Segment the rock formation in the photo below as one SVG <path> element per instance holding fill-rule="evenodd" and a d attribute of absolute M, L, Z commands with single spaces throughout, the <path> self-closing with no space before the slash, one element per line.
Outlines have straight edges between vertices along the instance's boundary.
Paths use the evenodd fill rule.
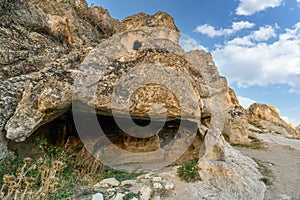
<path fill-rule="evenodd" d="M 0 41 L 0 103 L 0 139 L 1 153 L 0 158 L 5 155 L 4 134 L 4 127 L 13 114 L 17 115 L 18 111 L 32 113 L 24 118 L 34 121 L 35 118 L 29 119 L 28 117 L 34 115 L 30 110 L 38 100 L 38 95 L 28 96 L 36 89 L 38 94 L 46 84 L 50 86 L 48 92 L 60 93 L 60 87 L 67 87 L 69 84 L 64 84 L 56 85 L 57 82 L 61 81 L 65 78 L 71 81 L 66 75 L 69 69 L 73 69 L 76 65 L 80 63 L 92 47 L 93 47 L 103 39 L 115 33 L 119 23 L 116 19 L 111 19 L 107 11 L 98 7 L 88 8 L 86 1 L 73 0 L 64 2 L 54 1 L 45 2 L 38 0 L 27 1 L 23 0 L 19 1 L 14 1 L 0 0 L 0 16 L 1 20 L 0 25 L 1 34 Z M 38 127 L 29 122 L 26 126 L 33 131 Z M 24 104 L 25 98 L 32 102 L 31 106 Z M 58 101 L 54 104 L 60 104 L 63 100 L 58 98 L 62 96 L 57 96 Z M 44 123 L 53 119 L 41 121 L 40 125 Z M 24 131 L 24 127 L 19 127 L 19 129 Z M 42 115 L 40 112 L 35 115 Z M 44 91 L 44 96 L 48 94 Z"/>
<path fill-rule="evenodd" d="M 235 93 L 232 89 L 228 87 L 227 90 L 227 111 L 226 120 L 224 128 L 222 132 L 226 139 L 232 144 L 247 144 L 249 143 L 248 134 L 248 124 L 247 113 L 245 109 L 240 105 Z"/>
<path fill-rule="evenodd" d="M 297 130 L 300 135 L 300 124 L 296 127 L 296 132 Z"/>
<path fill-rule="evenodd" d="M 259 129 L 259 132 L 271 132 L 275 133 L 280 134 L 286 137 L 295 138 L 299 137 L 299 133 L 295 129 L 282 119 L 281 119 L 277 110 L 272 106 L 264 104 L 254 103 L 247 110 L 248 119 L 249 123 Z"/>
<path fill-rule="evenodd" d="M 104 159 L 105 165 L 127 167 L 133 169 L 139 166 L 146 170 L 158 169 L 169 164 L 179 163 L 185 160 L 198 157 L 201 169 L 201 178 L 205 181 L 202 188 L 211 187 L 209 194 L 214 192 L 216 182 L 225 193 L 232 193 L 226 199 L 239 199 L 243 197 L 250 199 L 262 199 L 264 190 L 255 162 L 236 151 L 224 140 L 222 133 L 228 136 L 232 143 L 247 143 L 247 132 L 244 127 L 246 118 L 243 110 L 239 105 L 233 91 L 229 89 L 225 78 L 220 76 L 210 53 L 199 50 L 185 53 L 178 43 L 180 35 L 179 30 L 174 23 L 173 18 L 161 11 L 152 16 L 142 13 L 126 18 L 121 23 L 111 18 L 105 9 L 98 7 L 88 8 L 84 1 L 50 1 L 46 4 L 41 0 L 11 1 L 0 0 L 1 10 L 0 29 L 3 33 L 1 45 L 0 118 L 0 144 L 1 152 L 0 159 L 4 157 L 7 151 L 7 141 L 11 141 L 23 143 L 29 140 L 31 135 L 39 134 L 42 128 L 56 121 L 62 115 L 73 115 L 72 125 L 85 146 L 95 157 L 101 156 L 114 159 Z M 61 138 L 66 138 L 68 130 L 62 125 Z M 55 137 L 55 130 L 45 132 L 51 137 Z M 99 122 L 103 131 L 99 134 Z M 138 127 L 133 121 L 143 125 Z"/>

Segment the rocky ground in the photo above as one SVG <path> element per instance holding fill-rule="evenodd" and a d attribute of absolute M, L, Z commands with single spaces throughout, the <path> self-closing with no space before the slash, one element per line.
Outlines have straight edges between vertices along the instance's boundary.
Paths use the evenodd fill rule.
<path fill-rule="evenodd" d="M 253 136 L 259 139 L 263 142 L 263 148 L 257 148 L 257 149 L 242 147 L 235 147 L 244 154 L 252 158 L 259 164 L 261 172 L 266 179 L 266 181 L 270 181 L 269 185 L 267 185 L 267 189 L 265 193 L 265 200 L 282 199 L 291 199 L 300 200 L 300 166 L 300 140 L 293 139 L 289 139 L 277 134 L 262 134 L 252 133 L 252 137 Z"/>

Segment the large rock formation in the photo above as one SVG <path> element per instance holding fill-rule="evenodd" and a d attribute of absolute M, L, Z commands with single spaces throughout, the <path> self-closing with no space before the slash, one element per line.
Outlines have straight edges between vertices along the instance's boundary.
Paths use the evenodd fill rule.
<path fill-rule="evenodd" d="M 296 129 L 295 129 L 290 125 L 282 119 L 281 119 L 277 110 L 272 106 L 264 104 L 254 103 L 247 110 L 248 119 L 249 123 L 259 129 L 260 132 L 270 132 L 280 134 L 286 137 L 297 138 L 300 136 Z"/>
<path fill-rule="evenodd" d="M 227 111 L 226 120 L 224 128 L 222 132 L 226 139 L 232 144 L 247 144 L 249 143 L 248 134 L 248 122 L 247 113 L 245 109 L 240 105 L 235 93 L 232 89 L 228 87 L 227 92 Z"/>
<path fill-rule="evenodd" d="M 178 32 L 179 30 L 174 23 L 174 21 L 172 17 L 166 13 L 164 12 L 157 12 L 156 14 L 152 16 L 145 13 L 141 13 L 127 17 L 123 19 L 119 29 L 118 32 L 123 32 L 129 30 L 134 30 L 143 27 L 163 27 L 166 29 L 174 30 L 174 31 Z"/>
<path fill-rule="evenodd" d="M 1 59 L 0 104 L 0 147 L 3 153 L 0 158 L 5 157 L 6 141 L 24 142 L 33 134 L 40 133 L 39 127 L 51 122 L 68 111 L 73 113 L 73 125 L 77 130 L 78 135 L 90 153 L 99 158 L 106 164 L 115 167 L 143 168 L 147 170 L 160 168 L 172 163 L 177 163 L 195 157 L 199 157 L 199 165 L 202 169 L 201 176 L 208 186 L 217 188 L 213 183 L 218 183 L 226 192 L 233 193 L 228 199 L 246 197 L 250 199 L 261 199 L 264 191 L 263 183 L 259 181 L 260 175 L 254 162 L 233 150 L 223 138 L 222 133 L 226 133 L 233 142 L 245 141 L 244 127 L 238 128 L 240 122 L 244 123 L 244 114 L 227 85 L 226 79 L 220 76 L 210 54 L 200 50 L 185 53 L 178 43 L 180 34 L 172 18 L 165 13 L 159 12 L 152 16 L 143 13 L 127 18 L 121 23 L 111 18 L 106 10 L 98 7 L 87 8 L 85 1 L 50 1 L 46 4 L 38 0 L 9 2 L 1 0 L 1 29 L 5 35 L 0 40 L 7 41 L 0 44 L 2 55 Z M 243 133 L 242 138 L 229 135 Z M 25 68 L 29 62 L 34 68 Z M 67 134 L 65 128 L 62 134 Z M 48 133 L 54 135 L 55 131 Z M 141 125 L 137 126 L 133 121 Z"/>
<path fill-rule="evenodd" d="M 70 84 L 54 85 L 58 82 L 65 83 L 61 80 L 70 81 L 67 70 L 72 69 L 79 64 L 89 51 L 91 47 L 93 47 L 103 39 L 111 36 L 119 25 L 118 21 L 110 18 L 109 13 L 104 9 L 97 7 L 88 8 L 86 1 L 70 0 L 72 1 L 50 1 L 46 3 L 40 0 L 18 1 L 14 1 L 0 0 L 0 28 L 1 32 L 0 43 L 0 105 L 0 139 L 1 153 L 0 157 L 5 156 L 4 127 L 13 114 L 17 117 L 19 112 L 27 112 L 32 114 L 21 116 L 19 123 L 22 123 L 22 117 L 30 121 L 40 120 L 37 117 L 41 118 L 42 113 L 34 113 L 37 115 L 31 119 L 27 117 L 34 115 L 30 109 L 37 106 L 38 96 L 43 90 L 44 85 L 49 85 L 52 89 L 44 92 L 41 98 L 49 99 L 48 94 L 52 92 L 59 94 L 55 103 L 57 105 L 65 100 L 60 98 L 71 93 L 60 93 L 60 89 Z M 20 132 L 32 131 L 38 128 L 34 123 L 29 122 L 25 127 L 19 127 Z M 43 124 L 54 118 L 39 121 Z M 25 103 L 26 99 L 33 103 L 29 106 Z M 66 110 L 70 103 L 63 109 Z M 63 108 L 66 105 L 58 105 Z M 60 112 L 55 116 L 60 116 Z M 34 94 L 36 89 L 37 95 Z"/>

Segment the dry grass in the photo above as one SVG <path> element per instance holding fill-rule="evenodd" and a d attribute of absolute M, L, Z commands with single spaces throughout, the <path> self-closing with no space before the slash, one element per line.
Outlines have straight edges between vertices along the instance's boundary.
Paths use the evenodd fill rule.
<path fill-rule="evenodd" d="M 0 163 L 0 175 L 2 179 L 0 182 L 1 191 L 0 192 L 0 199 L 7 200 L 24 200 L 37 199 L 41 200 L 46 199 L 71 199 L 73 191 L 69 188 L 73 188 L 77 185 L 81 186 L 84 185 L 90 185 L 95 183 L 104 177 L 104 169 L 103 164 L 96 159 L 83 148 L 76 157 L 70 155 L 66 153 L 60 148 L 48 146 L 46 141 L 42 141 L 40 144 L 40 148 L 43 153 L 42 156 L 35 158 L 27 158 L 21 159 L 16 156 L 14 159 L 10 159 L 5 160 Z"/>
<path fill-rule="evenodd" d="M 83 195 L 79 192 L 92 187 L 96 183 L 106 178 L 113 177 L 120 181 L 134 179 L 142 173 L 129 173 L 105 167 L 102 163 L 87 151 L 84 147 L 75 155 L 66 153 L 63 149 L 67 149 L 47 145 L 47 141 L 41 141 L 37 140 L 41 151 L 41 156 L 34 158 L 21 158 L 17 155 L 13 158 L 8 158 L 0 162 L 0 200 L 36 200 L 75 199 L 79 196 Z"/>
<path fill-rule="evenodd" d="M 50 165 L 48 165 L 47 160 L 40 157 L 34 163 L 31 158 L 25 158 L 23 161 L 23 165 L 20 170 L 19 169 L 15 175 L 5 174 L 3 177 L 3 184 L 1 188 L 2 200 L 15 199 L 22 199 L 20 200 L 29 199 L 45 199 L 47 194 L 51 192 L 53 193 L 57 191 L 63 183 L 60 183 L 59 179 L 60 173 L 65 167 L 65 163 L 59 160 L 52 160 Z"/>

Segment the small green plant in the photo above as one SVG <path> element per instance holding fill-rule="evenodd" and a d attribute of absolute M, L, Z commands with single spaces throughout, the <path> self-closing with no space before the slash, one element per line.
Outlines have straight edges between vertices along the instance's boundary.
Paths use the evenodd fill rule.
<path fill-rule="evenodd" d="M 183 180 L 187 182 L 195 182 L 201 180 L 200 176 L 198 172 L 201 168 L 197 166 L 198 160 L 199 159 L 195 159 L 187 162 L 182 165 L 182 166 L 177 169 L 177 173 L 179 177 Z"/>
<path fill-rule="evenodd" d="M 265 185 L 272 185 L 272 183 L 269 178 L 264 177 L 260 179 L 262 180 L 260 181 L 264 182 Z"/>
<path fill-rule="evenodd" d="M 104 178 L 115 178 L 119 181 L 130 180 L 136 179 L 136 177 L 139 177 L 137 176 L 144 174 L 142 173 L 133 172 L 129 173 L 125 171 L 122 171 L 108 168 L 104 170 Z"/>
<path fill-rule="evenodd" d="M 71 190 L 61 190 L 56 193 L 50 193 L 45 197 L 50 200 L 50 199 L 53 200 L 71 199 L 71 197 L 73 193 L 73 191 Z"/>
<path fill-rule="evenodd" d="M 122 199 L 123 200 L 130 200 L 134 198 L 140 199 L 141 192 L 140 194 L 140 192 L 136 193 L 130 192 L 126 194 Z"/>

